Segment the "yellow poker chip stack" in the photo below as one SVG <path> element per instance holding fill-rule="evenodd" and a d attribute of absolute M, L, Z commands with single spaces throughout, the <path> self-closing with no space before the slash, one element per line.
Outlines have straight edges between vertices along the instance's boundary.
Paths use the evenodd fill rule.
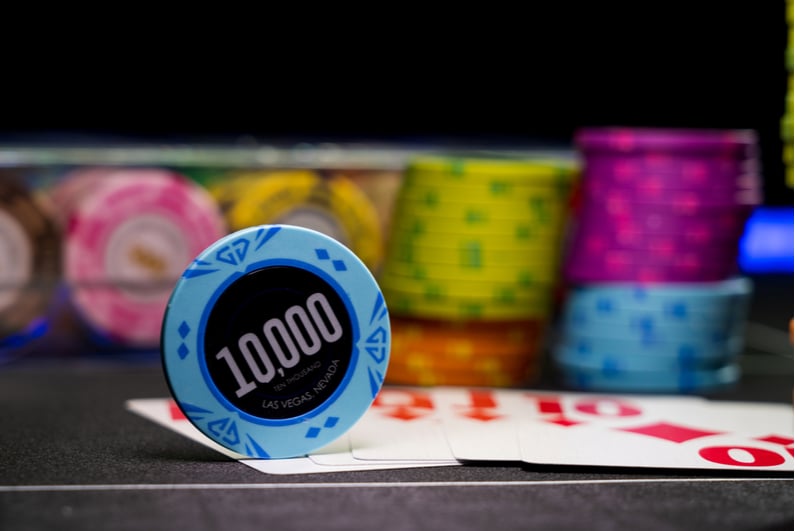
<path fill-rule="evenodd" d="M 284 224 L 313 229 L 333 238 L 353 251 L 372 272 L 377 272 L 383 259 L 384 236 L 376 206 L 356 183 L 342 175 L 327 176 L 313 170 L 298 169 L 294 170 L 268 170 L 240 172 L 209 184 L 208 188 L 221 207 L 231 231 L 262 224 Z"/>
<path fill-rule="evenodd" d="M 386 381 L 409 385 L 448 385 L 517 386 L 527 382 L 538 372 L 540 337 L 552 309 L 572 191 L 579 170 L 574 160 L 486 155 L 425 155 L 416 156 L 409 161 L 396 197 L 383 268 L 378 278 L 393 318 L 393 355 Z M 533 330 L 533 338 L 505 345 L 506 336 L 523 331 Z M 446 352 L 455 348 L 476 352 L 476 357 L 450 357 Z M 409 334 L 423 336 L 423 341 L 413 342 L 403 337 Z"/>

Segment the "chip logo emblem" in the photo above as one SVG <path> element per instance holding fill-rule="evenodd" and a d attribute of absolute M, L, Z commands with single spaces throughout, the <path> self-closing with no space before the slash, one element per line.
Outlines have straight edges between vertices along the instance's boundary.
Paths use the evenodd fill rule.
<path fill-rule="evenodd" d="M 388 343 L 387 332 L 384 328 L 379 326 L 367 339 L 368 344 L 374 343 L 380 346 L 366 346 L 365 349 L 378 364 L 384 360 L 388 353 Z"/>
<path fill-rule="evenodd" d="M 338 438 L 366 412 L 380 389 L 389 359 L 391 337 L 389 315 L 382 293 L 367 266 L 344 245 L 317 231 L 297 226 L 279 225 L 252 227 L 228 235 L 208 247 L 193 261 L 174 288 L 164 319 L 161 347 L 164 367 L 170 389 L 181 409 L 190 404 L 191 411 L 225 411 L 233 414 L 203 424 L 195 415 L 185 414 L 199 430 L 218 443 L 238 453 L 254 457 L 283 458 L 304 455 Z"/>
<path fill-rule="evenodd" d="M 216 259 L 221 262 L 233 265 L 237 265 L 244 260 L 249 247 L 249 243 L 248 239 L 240 239 L 233 242 L 231 245 L 222 247 L 216 254 Z"/>
<path fill-rule="evenodd" d="M 234 446 L 239 444 L 240 440 L 235 422 L 228 418 L 222 418 L 208 423 L 208 429 L 217 436 L 222 438 L 224 442 Z"/>

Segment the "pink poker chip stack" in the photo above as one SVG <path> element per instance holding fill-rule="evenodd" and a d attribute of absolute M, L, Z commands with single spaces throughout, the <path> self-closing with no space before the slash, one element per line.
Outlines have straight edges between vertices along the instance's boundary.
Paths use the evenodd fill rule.
<path fill-rule="evenodd" d="M 575 215 L 564 272 L 570 283 L 617 282 L 707 282 L 724 280 L 736 274 L 739 243 L 745 224 L 755 205 L 761 203 L 761 197 L 756 134 L 748 130 L 692 130 L 625 128 L 587 128 L 579 131 L 574 141 L 584 160 L 580 203 Z"/>
<path fill-rule="evenodd" d="M 204 188 L 178 173 L 158 168 L 98 168 L 80 170 L 65 177 L 53 199 L 64 227 L 64 275 L 70 298 L 76 311 L 94 335 L 112 345 L 139 348 L 156 347 L 159 343 L 163 316 L 173 287 L 181 274 L 195 256 L 228 232 L 218 205 Z"/>

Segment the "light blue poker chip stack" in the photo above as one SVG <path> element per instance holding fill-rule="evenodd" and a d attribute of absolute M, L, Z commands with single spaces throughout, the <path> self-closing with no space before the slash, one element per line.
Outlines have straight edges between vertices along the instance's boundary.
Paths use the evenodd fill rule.
<path fill-rule="evenodd" d="M 738 278 L 716 283 L 646 285 L 622 284 L 580 285 L 570 291 L 561 316 L 558 340 L 554 347 L 553 357 L 567 384 L 578 389 L 636 392 L 696 393 L 714 390 L 735 383 L 740 377 L 738 361 L 743 345 L 743 326 L 746 319 L 752 288 L 749 279 Z"/>

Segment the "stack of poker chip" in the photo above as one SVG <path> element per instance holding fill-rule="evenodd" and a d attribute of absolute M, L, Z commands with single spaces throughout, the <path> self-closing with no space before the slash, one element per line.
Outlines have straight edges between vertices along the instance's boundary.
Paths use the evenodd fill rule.
<path fill-rule="evenodd" d="M 737 279 L 739 242 L 749 215 L 761 198 L 755 133 L 749 131 L 593 128 L 579 131 L 575 141 L 584 159 L 581 187 L 564 265 L 564 275 L 570 287 L 562 309 L 553 357 L 565 380 L 574 387 L 592 390 L 670 392 L 703 391 L 736 382 L 740 375 L 737 359 L 742 342 L 745 311 L 751 289 L 749 282 Z"/>
<path fill-rule="evenodd" d="M 687 393 L 711 390 L 733 384 L 740 376 L 738 361 L 743 347 L 743 331 L 751 293 L 751 284 L 748 279 L 737 278 L 720 282 L 641 285 L 621 284 L 593 284 L 577 286 L 570 291 L 560 317 L 562 333 L 554 348 L 554 357 L 567 384 L 578 389 L 623 392 L 658 392 Z"/>
<path fill-rule="evenodd" d="M 98 343 L 113 347 L 151 349 L 159 345 L 163 315 L 173 286 L 194 257 L 209 245 L 227 233 L 225 222 L 218 206 L 210 194 L 201 186 L 180 174 L 160 168 L 81 168 L 64 175 L 51 194 L 62 227 L 64 252 L 63 275 L 69 300 L 75 313 Z"/>
<path fill-rule="evenodd" d="M 0 176 L 0 361 L 13 359 L 23 351 L 26 344 L 45 333 L 49 326 L 51 304 L 60 278 L 61 266 L 60 262 L 61 248 L 60 235 L 50 210 L 43 202 L 43 198 L 22 181 L 12 177 Z"/>
<path fill-rule="evenodd" d="M 357 184 L 341 174 L 327 176 L 310 169 L 279 169 L 237 172 L 215 180 L 207 187 L 221 208 L 231 231 L 262 224 L 279 224 L 297 226 L 315 230 L 333 238 L 350 249 L 374 272 L 378 271 L 383 258 L 383 229 L 376 206 Z"/>
<path fill-rule="evenodd" d="M 392 353 L 386 381 L 398 384 L 425 386 L 443 385 L 462 386 L 517 387 L 532 381 L 538 372 L 537 360 L 545 339 L 546 323 L 542 319 L 520 320 L 453 320 L 391 315 Z"/>
<path fill-rule="evenodd" d="M 577 163 L 561 158 L 534 159 L 490 154 L 440 155 L 426 154 L 410 159 L 396 197 L 384 264 L 379 280 L 392 317 L 393 351 L 386 381 L 406 385 L 452 385 L 518 387 L 533 380 L 538 375 L 541 345 L 552 308 L 559 275 L 560 256 L 568 215 L 570 195 L 577 175 Z"/>

